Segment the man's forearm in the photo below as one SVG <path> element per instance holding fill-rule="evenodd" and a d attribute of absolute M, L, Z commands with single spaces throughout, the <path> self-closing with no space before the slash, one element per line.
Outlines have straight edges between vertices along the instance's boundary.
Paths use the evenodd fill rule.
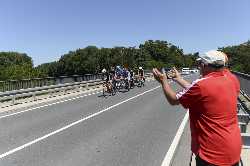
<path fill-rule="evenodd" d="M 178 105 L 179 103 L 179 102 L 176 96 L 176 92 L 174 92 L 167 81 L 168 80 L 163 80 L 162 82 L 162 86 L 165 96 L 170 104 L 173 105 Z"/>
<path fill-rule="evenodd" d="M 181 87 L 186 88 L 187 88 L 192 84 L 182 78 L 178 78 L 178 79 L 173 80 L 178 83 Z"/>

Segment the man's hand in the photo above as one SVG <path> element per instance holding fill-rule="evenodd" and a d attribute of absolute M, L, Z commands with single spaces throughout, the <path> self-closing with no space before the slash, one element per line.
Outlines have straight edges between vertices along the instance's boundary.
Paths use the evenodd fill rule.
<path fill-rule="evenodd" d="M 188 88 L 191 84 L 187 81 L 182 78 L 181 75 L 175 67 L 168 73 L 169 75 L 167 76 L 171 78 L 181 86 L 184 88 Z"/>
<path fill-rule="evenodd" d="M 182 78 L 181 75 L 175 67 L 173 67 L 173 69 L 171 71 L 172 75 L 172 79 L 176 81 L 176 80 L 180 80 Z"/>
<path fill-rule="evenodd" d="M 158 69 L 154 68 L 153 69 L 153 73 L 154 77 L 159 83 L 163 83 L 164 80 L 167 80 L 167 76 L 166 75 L 161 73 Z"/>
<path fill-rule="evenodd" d="M 167 80 L 167 75 L 165 73 L 161 73 L 158 69 L 154 68 L 153 69 L 153 74 L 156 80 L 162 84 L 162 87 L 165 95 L 168 101 L 171 105 L 178 105 L 179 103 L 178 99 L 177 99 L 175 91 L 173 91 L 173 90 L 170 86 Z"/>

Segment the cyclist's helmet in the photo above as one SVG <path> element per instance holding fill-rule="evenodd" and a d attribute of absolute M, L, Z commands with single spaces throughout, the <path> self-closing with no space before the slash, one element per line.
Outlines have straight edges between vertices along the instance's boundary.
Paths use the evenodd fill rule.
<path fill-rule="evenodd" d="M 121 66 L 116 66 L 116 69 L 119 70 L 121 69 Z"/>
<path fill-rule="evenodd" d="M 102 73 L 106 73 L 107 72 L 105 68 L 102 70 Z"/>

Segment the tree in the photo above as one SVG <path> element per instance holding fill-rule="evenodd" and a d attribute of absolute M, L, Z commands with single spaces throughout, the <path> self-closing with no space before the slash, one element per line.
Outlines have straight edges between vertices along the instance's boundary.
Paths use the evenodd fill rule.
<path fill-rule="evenodd" d="M 242 72 L 248 74 L 250 74 L 250 63 L 249 65 L 250 57 L 250 41 L 247 42 L 236 46 L 231 46 L 219 48 L 219 50 L 223 51 L 224 52 L 228 55 L 229 61 L 229 66 L 232 70 Z"/>
<path fill-rule="evenodd" d="M 0 52 L 0 80 L 16 79 L 33 78 L 39 76 L 41 73 L 36 70 L 33 69 L 33 63 L 31 57 L 24 53 L 10 52 Z"/>
<path fill-rule="evenodd" d="M 10 52 L 0 52 L 0 80 L 30 78 L 51 76 L 55 77 L 65 75 L 75 75 L 92 74 L 100 72 L 105 67 L 108 71 L 112 65 L 113 66 L 121 65 L 122 66 L 126 65 L 130 68 L 134 69 L 140 66 L 144 67 L 144 69 L 151 69 L 154 67 L 160 68 L 165 67 L 189 67 L 191 68 L 195 66 L 195 62 L 199 55 L 199 53 L 189 54 L 184 54 L 182 49 L 166 41 L 156 40 L 148 40 L 136 47 L 124 47 L 102 48 L 98 48 L 95 46 L 89 46 L 84 48 L 80 48 L 74 51 L 70 51 L 62 56 L 58 61 L 42 64 L 34 68 L 31 57 L 24 53 Z M 219 49 L 228 54 L 230 67 L 234 70 L 250 74 L 250 41 L 247 42 L 236 46 L 231 46 L 219 48 Z"/>

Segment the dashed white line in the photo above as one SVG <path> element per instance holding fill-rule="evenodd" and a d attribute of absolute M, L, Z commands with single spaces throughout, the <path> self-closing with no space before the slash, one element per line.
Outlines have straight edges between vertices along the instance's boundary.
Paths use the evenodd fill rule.
<path fill-rule="evenodd" d="M 0 159 L 1 159 L 16 152 L 21 150 L 34 144 L 47 138 L 65 130 L 80 123 L 103 113 L 111 109 L 120 105 L 136 98 L 152 91 L 159 88 L 161 86 L 157 86 L 157 87 L 151 89 L 137 95 L 133 97 L 127 99 L 123 101 L 109 107 L 100 111 L 90 115 L 86 117 L 72 123 L 57 130 L 34 140 L 18 147 L 2 154 L 0 155 Z"/>

